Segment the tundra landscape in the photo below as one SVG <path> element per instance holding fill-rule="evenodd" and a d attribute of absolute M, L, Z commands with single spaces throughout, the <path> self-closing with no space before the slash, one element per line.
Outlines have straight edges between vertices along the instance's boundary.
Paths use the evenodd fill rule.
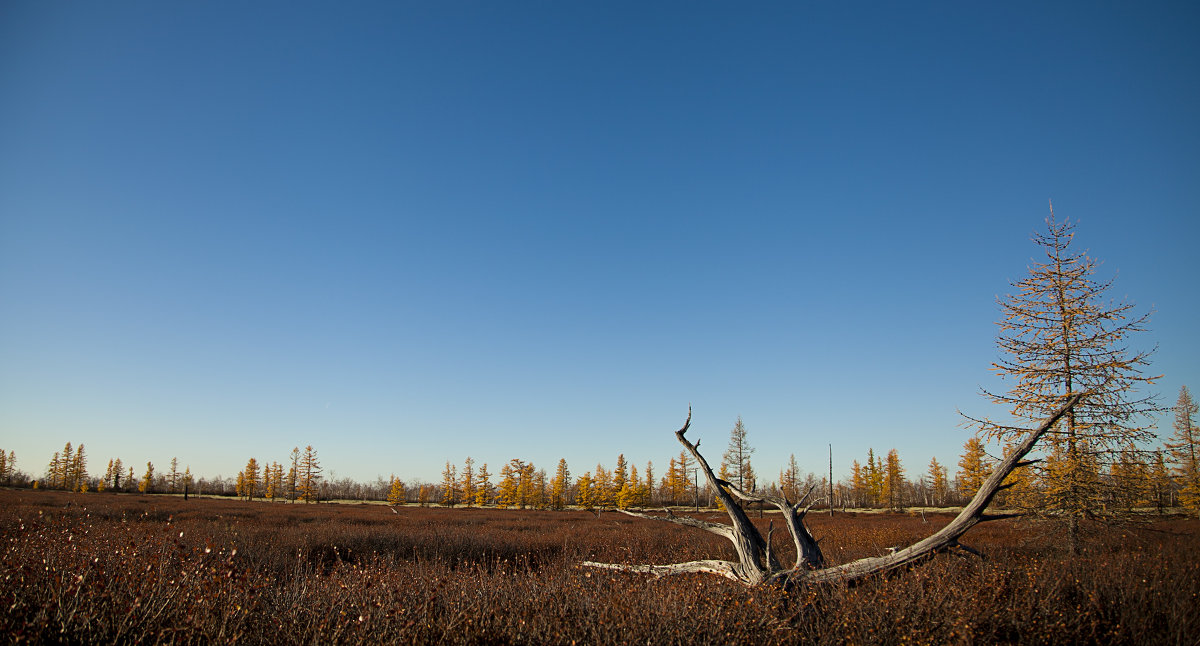
<path fill-rule="evenodd" d="M 179 496 L 0 490 L 0 533 L 3 543 L 0 631 L 13 643 L 391 643 L 442 644 L 987 643 L 1190 644 L 1200 632 L 1200 520 L 1150 515 L 1116 526 L 1084 524 L 1083 550 L 1077 556 L 1064 549 L 1055 526 L 1035 520 L 1000 520 L 978 526 L 967 536 L 984 558 L 966 553 L 943 554 L 900 571 L 847 584 L 817 584 L 787 590 L 766 586 L 750 587 L 705 574 L 654 577 L 582 567 L 581 562 L 664 563 L 733 555 L 729 542 L 708 533 L 608 512 L 401 507 L 366 504 L 300 505 Z M 811 515 L 807 522 L 833 564 L 881 554 L 929 535 L 951 520 L 949 513 L 843 513 Z M 791 546 L 777 534 L 774 547 L 782 560 L 791 561 Z M 763 532 L 779 516 L 768 511 L 753 521 Z M 702 511 L 698 517 L 719 520 L 725 513 Z"/>
<path fill-rule="evenodd" d="M 6 0 L 0 16 L 0 644 L 511 644 L 548 645 L 1001 644 L 1200 644 L 1200 404 L 1196 240 L 1200 238 L 1200 3 L 929 3 L 457 2 L 49 2 Z"/>

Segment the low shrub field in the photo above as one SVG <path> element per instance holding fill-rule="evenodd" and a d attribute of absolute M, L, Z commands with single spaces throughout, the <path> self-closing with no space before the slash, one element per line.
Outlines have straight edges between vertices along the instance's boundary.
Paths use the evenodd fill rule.
<path fill-rule="evenodd" d="M 1119 525 L 1090 525 L 1082 554 L 1068 554 L 1054 525 L 1014 520 L 981 524 L 963 539 L 987 557 L 947 553 L 907 570 L 851 585 L 750 589 L 711 575 L 652 577 L 580 567 L 580 562 L 667 563 L 704 558 L 734 558 L 730 544 L 712 534 L 609 512 L 450 509 L 336 504 L 304 505 L 136 495 L 0 490 L 0 635 L 10 643 L 235 643 L 571 644 L 1010 643 L 1195 644 L 1200 633 L 1200 522 L 1192 519 L 1152 517 Z M 839 514 L 809 519 L 827 557 L 834 563 L 883 553 L 928 535 L 951 520 L 947 514 Z M 789 563 L 790 538 L 778 530 L 773 548 Z M 724 516 L 702 511 L 700 517 L 719 521 Z"/>

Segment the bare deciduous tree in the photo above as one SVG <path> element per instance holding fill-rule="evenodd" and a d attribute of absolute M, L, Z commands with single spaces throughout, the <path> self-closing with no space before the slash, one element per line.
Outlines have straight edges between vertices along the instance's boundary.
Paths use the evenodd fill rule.
<path fill-rule="evenodd" d="M 1084 398 L 1083 392 L 1072 395 L 1037 428 L 1032 430 L 1015 449 L 999 463 L 969 503 L 958 516 L 938 532 L 912 545 L 883 556 L 865 558 L 839 565 L 827 565 L 820 548 L 804 523 L 804 517 L 817 500 L 807 503 L 815 488 L 810 488 L 800 500 L 793 502 L 782 496 L 747 493 L 732 483 L 718 477 L 698 450 L 699 440 L 694 444 L 685 437 L 691 423 L 691 408 L 684 426 L 674 434 L 697 461 L 707 481 L 729 516 L 731 524 L 717 523 L 673 515 L 657 516 L 625 510 L 620 512 L 636 517 L 664 521 L 701 529 L 725 537 L 734 545 L 738 561 L 704 560 L 664 565 L 602 563 L 586 561 L 585 566 L 651 574 L 658 576 L 699 572 L 716 574 L 750 586 L 767 583 L 787 586 L 804 582 L 848 581 L 898 568 L 951 548 L 971 549 L 959 544 L 958 539 L 973 526 L 981 522 L 1009 516 L 984 513 L 994 496 L 1006 487 L 1002 482 L 1017 467 L 1027 465 L 1023 459 L 1041 437 Z M 771 530 L 765 539 L 748 517 L 742 506 L 745 502 L 763 502 L 774 506 L 780 510 L 795 547 L 796 559 L 791 567 L 782 566 L 771 548 Z"/>

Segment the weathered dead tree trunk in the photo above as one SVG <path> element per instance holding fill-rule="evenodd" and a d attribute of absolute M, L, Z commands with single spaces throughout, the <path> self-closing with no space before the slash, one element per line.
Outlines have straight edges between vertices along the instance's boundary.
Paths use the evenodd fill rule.
<path fill-rule="evenodd" d="M 899 568 L 950 548 L 958 547 L 975 552 L 958 543 L 958 539 L 975 524 L 1009 516 L 985 514 L 985 510 L 998 492 L 1008 487 L 1002 483 L 1016 468 L 1030 464 L 1023 460 L 1040 438 L 1085 397 L 1083 393 L 1072 396 L 999 463 L 973 498 L 957 517 L 936 533 L 910 546 L 880 557 L 870 557 L 835 566 L 827 566 L 818 544 L 806 527 L 803 519 L 817 499 L 804 506 L 812 492 L 811 488 L 800 501 L 792 502 L 783 497 L 749 493 L 716 476 L 698 449 L 699 441 L 694 444 L 684 436 L 690 427 L 691 409 L 683 427 L 676 432 L 676 437 L 693 456 L 704 473 L 707 482 L 728 513 L 731 524 L 716 523 L 672 515 L 658 516 L 623 510 L 628 515 L 698 528 L 724 537 L 733 543 L 738 561 L 705 560 L 665 565 L 642 565 L 584 562 L 585 566 L 651 574 L 658 576 L 692 572 L 717 574 L 750 586 L 766 583 L 789 585 L 806 582 L 848 581 Z M 771 552 L 769 537 L 765 540 L 747 516 L 742 503 L 764 502 L 780 509 L 796 550 L 796 559 L 791 567 L 784 568 Z"/>

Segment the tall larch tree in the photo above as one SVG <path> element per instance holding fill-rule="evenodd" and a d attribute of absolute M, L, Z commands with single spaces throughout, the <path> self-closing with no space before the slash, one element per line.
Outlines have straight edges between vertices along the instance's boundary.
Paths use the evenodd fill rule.
<path fill-rule="evenodd" d="M 519 473 L 515 471 L 511 464 L 507 463 L 502 465 L 499 474 L 500 480 L 497 490 L 496 502 L 497 506 L 504 508 L 517 504 L 519 480 Z"/>
<path fill-rule="evenodd" d="M 67 442 L 62 453 L 60 455 L 60 463 L 57 469 L 57 481 L 54 485 L 66 490 L 70 488 L 71 469 L 74 459 L 74 454 L 71 443 Z"/>
<path fill-rule="evenodd" d="M 172 457 L 170 465 L 170 470 L 168 473 L 168 484 L 170 493 L 178 493 L 179 481 L 178 461 L 177 457 Z"/>
<path fill-rule="evenodd" d="M 935 457 L 932 457 L 928 469 L 928 478 L 930 485 L 930 500 L 933 506 L 943 506 L 946 502 L 949 492 L 949 488 L 947 472 L 946 468 L 939 463 Z"/>
<path fill-rule="evenodd" d="M 582 476 L 578 477 L 575 484 L 576 490 L 575 500 L 577 505 L 585 509 L 590 510 L 595 509 L 596 505 L 596 497 L 592 477 L 590 472 L 585 472 Z"/>
<path fill-rule="evenodd" d="M 387 497 L 387 503 L 392 506 L 404 505 L 405 499 L 405 492 L 404 483 L 393 475 L 391 477 L 389 491 Z"/>
<path fill-rule="evenodd" d="M 526 462 L 518 459 L 514 459 L 509 462 L 518 478 L 517 497 L 517 502 L 520 509 L 524 509 L 536 503 L 536 494 L 534 484 L 534 465 L 530 462 Z"/>
<path fill-rule="evenodd" d="M 738 416 L 735 425 L 731 430 L 728 447 L 723 456 L 722 465 L 726 467 L 729 482 L 737 485 L 740 490 L 749 492 L 754 489 L 754 484 L 753 470 L 750 464 L 750 456 L 756 450 L 748 443 L 746 430 L 742 418 Z"/>
<path fill-rule="evenodd" d="M 569 502 L 568 498 L 571 485 L 570 474 L 567 463 L 565 459 L 560 459 L 556 469 L 555 475 L 551 482 L 550 505 L 553 509 L 563 510 Z"/>
<path fill-rule="evenodd" d="M 694 461 L 690 454 L 684 449 L 676 459 L 676 468 L 678 472 L 677 482 L 680 488 L 679 495 L 679 504 L 688 504 L 694 502 L 697 493 L 696 486 L 696 479 L 693 473 L 694 469 L 693 465 Z M 746 481 L 750 484 L 751 478 Z"/>
<path fill-rule="evenodd" d="M 887 454 L 883 471 L 883 497 L 889 509 L 900 509 L 904 503 L 903 487 L 905 483 L 904 476 L 904 470 L 896 449 L 891 449 Z"/>
<path fill-rule="evenodd" d="M 869 448 L 866 463 L 863 468 L 863 474 L 866 484 L 866 496 L 869 506 L 878 507 L 884 503 L 884 471 L 882 459 L 875 455 L 873 448 Z"/>
<path fill-rule="evenodd" d="M 548 485 L 549 479 L 545 470 L 541 468 L 534 470 L 532 465 L 527 469 L 532 472 L 530 479 L 532 486 L 532 497 L 531 504 L 537 509 L 546 509 L 549 504 L 549 494 Z"/>
<path fill-rule="evenodd" d="M 265 499 L 269 500 L 273 500 L 277 493 L 274 483 L 276 475 L 275 471 L 274 464 L 270 462 L 264 462 L 262 469 L 262 494 Z"/>
<path fill-rule="evenodd" d="M 851 507 L 857 507 L 865 506 L 868 486 L 867 484 L 866 471 L 857 460 L 853 460 L 851 465 L 850 484 L 849 488 L 851 497 Z"/>
<path fill-rule="evenodd" d="M 138 491 L 141 493 L 153 493 L 154 469 L 152 462 L 148 461 L 146 467 L 146 471 L 141 479 L 138 483 Z M 132 477 L 132 467 L 131 469 L 131 479 Z"/>
<path fill-rule="evenodd" d="M 15 453 L 11 451 L 6 456 L 2 448 L 0 450 L 0 481 L 7 485 L 11 483 L 12 476 L 15 468 Z"/>
<path fill-rule="evenodd" d="M 258 494 L 260 486 L 260 481 L 259 466 L 257 460 L 251 456 L 248 461 L 243 471 L 243 495 L 248 500 L 253 500 Z"/>
<path fill-rule="evenodd" d="M 633 507 L 645 507 L 647 504 L 644 486 L 639 478 L 636 466 L 630 466 L 630 473 L 623 486 L 618 493 L 618 507 L 622 509 L 627 509 Z"/>
<path fill-rule="evenodd" d="M 668 468 L 662 480 L 661 485 L 662 497 L 664 504 L 678 504 L 680 497 L 679 491 L 682 489 L 682 484 L 679 479 L 678 467 L 675 458 L 671 458 L 668 464 Z"/>
<path fill-rule="evenodd" d="M 87 478 L 88 478 L 86 460 L 85 446 L 81 443 L 78 447 L 67 468 L 67 478 L 66 489 L 73 491 L 78 491 L 85 490 Z"/>
<path fill-rule="evenodd" d="M 443 506 L 452 506 L 459 500 L 457 482 L 456 467 L 447 460 L 442 474 L 443 478 L 442 483 L 440 504 Z"/>
<path fill-rule="evenodd" d="M 289 455 L 290 465 L 290 469 L 288 475 L 288 499 L 293 502 L 298 499 L 301 456 L 299 447 L 294 447 Z"/>
<path fill-rule="evenodd" d="M 465 506 L 470 507 L 474 505 L 477 485 L 473 458 L 468 456 L 465 460 L 461 476 L 460 487 L 460 500 Z"/>
<path fill-rule="evenodd" d="M 612 474 L 601 464 L 597 464 L 592 478 L 596 505 L 601 508 L 609 507 L 610 508 L 615 506 L 615 498 L 612 485 Z"/>
<path fill-rule="evenodd" d="M 779 487 L 786 499 L 793 502 L 798 501 L 801 495 L 801 478 L 799 468 L 795 458 L 794 454 L 790 454 L 786 468 L 781 470 L 779 478 Z"/>
<path fill-rule="evenodd" d="M 320 497 L 320 485 L 322 471 L 316 451 L 311 445 L 307 445 L 299 461 L 299 494 L 306 504 L 318 501 Z"/>
<path fill-rule="evenodd" d="M 654 471 L 652 461 L 648 461 L 646 467 L 644 477 L 645 497 L 646 501 L 645 506 L 652 506 L 654 503 L 653 495 L 655 490 L 655 486 Z"/>
<path fill-rule="evenodd" d="M 1111 500 L 1113 507 L 1123 510 L 1127 513 L 1132 513 L 1135 507 L 1148 500 L 1149 482 L 1149 466 L 1143 457 L 1143 453 L 1131 444 L 1127 448 L 1110 467 L 1110 477 L 1112 481 L 1111 494 Z"/>
<path fill-rule="evenodd" d="M 476 494 L 476 505 L 483 506 L 490 503 L 495 498 L 494 488 L 490 481 L 491 473 L 488 472 L 487 463 L 482 463 L 476 476 L 477 489 Z"/>
<path fill-rule="evenodd" d="M 55 451 L 51 460 L 47 466 L 45 477 L 43 478 L 42 485 L 45 488 L 58 488 L 61 477 L 59 469 L 61 468 L 60 457 L 60 453 Z"/>
<path fill-rule="evenodd" d="M 991 471 L 991 467 L 984 444 L 978 437 L 972 437 L 964 444 L 964 452 L 958 464 L 959 468 L 956 478 L 960 495 L 966 498 L 970 498 L 974 496 Z"/>
<path fill-rule="evenodd" d="M 1179 489 L 1179 500 L 1181 505 L 1190 512 L 1200 514 L 1200 431 L 1196 427 L 1195 417 L 1200 407 L 1193 399 L 1187 387 L 1182 386 L 1174 410 L 1173 433 L 1165 444 L 1166 462 L 1173 467 L 1173 474 Z"/>
<path fill-rule="evenodd" d="M 1044 232 L 1034 233 L 1033 240 L 1045 256 L 1029 267 L 1029 275 L 1011 284 L 1016 291 L 999 301 L 1002 314 L 996 343 L 1003 356 L 992 365 L 1000 377 L 1013 383 L 1007 391 L 983 391 L 989 400 L 1007 408 L 1021 426 L 1001 424 L 988 419 L 976 420 L 987 437 L 1005 442 L 1022 440 L 1038 422 L 1051 414 L 1075 393 L 1090 393 L 1064 417 L 1058 428 L 1045 436 L 1045 461 L 1039 464 L 1045 497 L 1040 507 L 1045 511 L 1068 519 L 1068 543 L 1073 552 L 1079 549 L 1079 520 L 1098 511 L 1105 498 L 1100 473 L 1101 464 L 1111 464 L 1125 445 L 1152 440 L 1147 414 L 1156 409 L 1155 397 L 1140 390 L 1157 378 L 1145 374 L 1152 351 L 1132 351 L 1129 344 L 1134 334 L 1145 330 L 1149 314 L 1135 315 L 1133 304 L 1109 302 L 1112 281 L 1097 279 L 1099 262 L 1072 248 L 1075 224 L 1055 219 L 1052 208 Z"/>
<path fill-rule="evenodd" d="M 625 487 L 626 482 L 628 478 L 628 465 L 623 453 L 618 455 L 615 468 L 612 473 L 612 487 L 615 499 L 620 490 Z"/>
<path fill-rule="evenodd" d="M 270 500 L 275 500 L 283 495 L 283 480 L 282 465 L 277 462 L 273 462 L 264 466 L 264 496 Z"/>
<path fill-rule="evenodd" d="M 617 507 L 621 509 L 627 509 L 642 506 L 641 499 L 641 493 L 642 489 L 637 467 L 630 465 L 628 473 L 621 488 L 617 492 L 616 497 Z"/>

